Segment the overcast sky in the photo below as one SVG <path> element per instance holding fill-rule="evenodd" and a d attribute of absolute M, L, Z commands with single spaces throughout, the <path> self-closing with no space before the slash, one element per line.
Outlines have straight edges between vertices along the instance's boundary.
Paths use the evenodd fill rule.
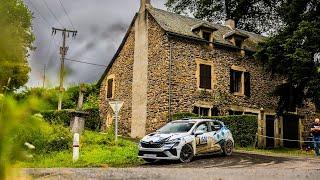
<path fill-rule="evenodd" d="M 43 70 L 45 65 L 47 66 L 46 81 L 46 87 L 58 86 L 58 74 L 60 67 L 60 61 L 59 48 L 62 38 L 61 33 L 51 36 L 51 27 L 61 28 L 76 29 L 78 33 L 75 39 L 70 37 L 67 41 L 68 50 L 67 58 L 99 64 L 107 65 L 117 49 L 134 15 L 139 10 L 140 0 L 23 0 L 33 13 L 33 30 L 36 37 L 34 44 L 37 49 L 31 53 L 29 60 L 31 68 L 30 79 L 26 86 L 42 86 L 43 76 Z M 88 65 L 74 62 L 67 61 L 65 63 L 68 74 L 65 80 L 66 85 L 97 81 L 105 69 L 104 67 Z M 164 4 L 165 0 L 152 0 L 152 5 L 158 8 L 165 9 Z M 63 6 L 59 2 L 61 1 Z"/>

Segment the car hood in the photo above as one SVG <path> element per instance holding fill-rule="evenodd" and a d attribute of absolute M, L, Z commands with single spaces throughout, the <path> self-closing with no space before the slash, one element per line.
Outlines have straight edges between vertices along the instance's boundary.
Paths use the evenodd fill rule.
<path fill-rule="evenodd" d="M 169 141 L 175 139 L 184 137 L 188 135 L 188 133 L 172 133 L 166 134 L 156 133 L 152 133 L 150 134 L 145 136 L 142 140 L 142 141 L 147 142 L 162 142 Z"/>

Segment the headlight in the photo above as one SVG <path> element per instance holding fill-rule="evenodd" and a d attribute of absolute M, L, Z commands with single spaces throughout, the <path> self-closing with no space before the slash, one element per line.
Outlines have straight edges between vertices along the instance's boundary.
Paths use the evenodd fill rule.
<path fill-rule="evenodd" d="M 165 143 L 164 147 L 167 148 L 172 148 L 178 146 L 181 141 L 181 139 L 180 138 L 176 138 L 178 139 L 174 139 L 166 142 Z"/>
<path fill-rule="evenodd" d="M 171 144 L 180 143 L 181 139 L 182 138 L 179 138 L 175 139 L 165 142 L 165 144 Z"/>

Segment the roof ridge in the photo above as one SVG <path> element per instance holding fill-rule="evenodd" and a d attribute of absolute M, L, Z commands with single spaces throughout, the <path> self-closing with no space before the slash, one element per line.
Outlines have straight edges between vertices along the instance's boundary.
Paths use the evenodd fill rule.
<path fill-rule="evenodd" d="M 210 22 L 210 21 L 200 19 L 193 17 L 188 16 L 179 14 L 172 12 L 157 8 L 153 7 L 154 6 L 150 6 L 146 8 L 151 9 L 153 9 L 158 11 L 162 11 L 162 12 L 171 14 L 177 16 L 184 17 L 182 18 L 187 18 L 191 20 L 195 20 L 200 21 L 204 23 L 208 23 L 215 26 L 215 25 L 226 28 L 230 29 L 230 31 L 235 30 L 239 30 L 244 32 L 241 33 L 245 32 L 243 33 L 248 33 L 260 36 L 265 38 L 266 37 L 261 34 L 260 34 L 253 32 L 237 28 L 233 29 L 231 29 L 227 26 L 222 24 Z"/>

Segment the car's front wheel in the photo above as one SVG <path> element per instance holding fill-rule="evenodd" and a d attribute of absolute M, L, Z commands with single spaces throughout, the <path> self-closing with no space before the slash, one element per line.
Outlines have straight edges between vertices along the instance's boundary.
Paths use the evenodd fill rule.
<path fill-rule="evenodd" d="M 231 155 L 233 151 L 233 146 L 234 148 L 233 143 L 231 140 L 226 140 L 228 141 L 225 141 L 223 149 L 223 154 L 227 156 L 230 156 Z"/>
<path fill-rule="evenodd" d="M 180 161 L 184 163 L 190 162 L 192 159 L 194 155 L 193 149 L 191 145 L 189 144 L 187 144 L 183 146 L 180 153 Z"/>

